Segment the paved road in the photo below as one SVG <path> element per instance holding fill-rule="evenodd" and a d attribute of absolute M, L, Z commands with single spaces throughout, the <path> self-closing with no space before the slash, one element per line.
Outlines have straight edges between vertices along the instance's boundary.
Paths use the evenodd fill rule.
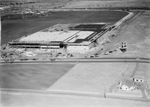
<path fill-rule="evenodd" d="M 47 91 L 36 90 L 32 90 L 26 89 L 28 90 L 22 89 L 13 89 L 1 88 L 0 91 L 1 89 L 1 94 L 5 94 L 18 95 L 46 95 L 44 96 L 49 95 L 54 95 L 58 96 L 56 95 L 70 96 L 85 97 L 90 98 L 88 97 L 99 98 L 110 98 L 117 99 L 128 100 L 141 101 L 150 102 L 150 99 L 143 99 L 142 97 L 140 98 L 141 97 L 138 98 L 134 96 L 125 96 L 116 94 L 108 93 L 96 93 L 84 92 L 86 93 L 82 92 L 78 92 L 66 91 L 59 91 L 55 90 Z"/>
<path fill-rule="evenodd" d="M 112 62 L 116 63 L 120 62 L 135 63 L 137 62 L 142 63 L 150 63 L 150 58 L 144 58 L 128 57 L 117 57 L 111 58 L 113 57 L 109 57 L 105 58 L 66 58 L 62 59 L 58 58 L 60 59 L 56 59 L 41 61 L 35 61 L 31 60 L 25 61 L 16 61 L 10 64 L 32 64 L 47 63 L 54 63 L 58 64 L 63 63 L 63 64 L 66 63 L 112 63 Z M 0 65 L 9 64 L 11 63 L 7 63 L 3 61 L 1 61 Z"/>

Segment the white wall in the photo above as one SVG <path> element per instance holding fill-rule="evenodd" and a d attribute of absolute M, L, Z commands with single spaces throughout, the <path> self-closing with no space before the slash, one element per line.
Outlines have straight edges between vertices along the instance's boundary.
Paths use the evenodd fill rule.
<path fill-rule="evenodd" d="M 89 51 L 89 46 L 68 46 L 67 49 L 67 51 L 71 53 L 75 52 L 76 54 L 76 52 L 79 53 L 84 53 L 88 51 Z"/>

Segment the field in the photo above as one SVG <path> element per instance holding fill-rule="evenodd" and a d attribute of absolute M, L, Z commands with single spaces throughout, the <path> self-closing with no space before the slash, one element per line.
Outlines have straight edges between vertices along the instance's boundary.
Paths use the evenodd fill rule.
<path fill-rule="evenodd" d="M 61 12 L 56 12 L 44 17 L 31 19 L 22 20 L 4 21 L 2 23 L 2 44 L 4 44 L 12 40 L 22 37 L 22 36 L 31 34 L 48 27 L 52 26 L 56 24 L 60 24 L 75 23 L 98 23 L 103 22 L 110 23 L 114 23 L 121 19 L 122 18 L 129 13 L 118 11 L 59 11 Z"/>
<path fill-rule="evenodd" d="M 66 8 L 101 8 L 105 7 L 109 8 L 114 7 L 126 7 L 124 6 L 131 7 L 142 7 L 149 6 L 150 2 L 147 0 L 148 1 L 144 0 L 140 1 L 142 0 L 91 0 L 93 1 L 89 0 L 77 0 L 79 1 L 74 1 L 74 2 L 67 5 Z"/>
<path fill-rule="evenodd" d="M 67 64 L 69 65 L 63 64 L 59 64 L 55 65 L 51 64 L 10 64 L 12 65 L 7 64 L 5 65 L 0 65 L 0 84 L 1 88 L 7 88 L 24 89 L 47 89 L 49 87 L 65 74 L 70 69 L 75 65 Z"/>
<path fill-rule="evenodd" d="M 150 15 L 149 17 L 150 12 L 148 11 L 147 11 L 143 13 L 139 16 L 133 20 L 126 23 L 125 23 L 126 25 L 120 29 L 120 30 L 116 37 L 111 37 L 109 38 L 111 42 L 112 43 L 107 44 L 107 49 L 105 46 L 105 50 L 111 50 L 115 48 L 116 48 L 117 45 L 124 41 L 125 43 L 126 41 L 128 46 L 128 50 L 127 53 L 123 54 L 116 53 L 112 54 L 109 55 L 112 56 L 117 56 L 117 57 L 122 55 L 123 56 L 145 57 L 150 57 L 150 47 L 149 49 L 150 45 Z"/>
<path fill-rule="evenodd" d="M 112 92 L 113 88 L 117 86 L 117 84 L 125 78 L 130 79 L 130 78 L 133 74 L 133 78 L 135 76 L 143 76 L 146 82 L 149 88 L 150 84 L 149 78 L 150 76 L 148 72 L 150 67 L 149 64 L 145 63 L 140 63 L 138 67 L 136 68 L 136 64 L 137 63 L 97 63 L 99 64 L 93 63 L 81 63 L 77 65 L 72 69 L 47 90 L 56 90 L 73 92 L 84 93 L 97 93 L 101 94 L 105 93 Z M 134 70 L 135 68 L 136 70 L 136 72 L 134 72 Z M 148 89 L 149 91 L 149 95 L 150 93 L 150 89 Z M 134 92 L 133 93 L 131 92 L 130 94 L 133 94 Z M 116 94 L 118 94 L 117 91 Z M 127 96 L 127 93 L 126 94 Z"/>
<path fill-rule="evenodd" d="M 57 105 L 58 107 L 62 107 L 62 105 L 69 106 L 75 105 L 76 106 L 86 106 L 88 105 L 96 107 L 102 106 L 111 106 L 126 107 L 130 106 L 135 107 L 149 107 L 150 102 L 131 100 L 125 100 L 117 98 L 118 99 L 112 98 L 101 98 L 99 95 L 98 97 L 82 96 L 82 93 L 96 94 L 100 95 L 108 91 L 110 87 L 116 83 L 117 81 L 122 79 L 122 73 L 126 75 L 133 71 L 134 67 L 135 67 L 135 63 L 88 63 L 84 64 L 80 63 L 73 67 L 73 65 L 58 65 L 56 70 L 56 65 L 41 65 L 41 68 L 36 66 L 37 69 L 40 70 L 44 68 L 43 74 L 39 73 L 39 71 L 36 71 L 32 70 L 36 68 L 34 64 L 34 68 L 30 66 L 31 71 L 22 72 L 16 69 L 10 67 L 15 65 L 10 65 L 9 69 L 13 69 L 10 71 L 5 71 L 1 72 L 2 76 L 7 75 L 7 79 L 10 84 L 15 85 L 13 86 L 18 85 L 22 86 L 26 89 L 25 85 L 31 86 L 30 87 L 30 89 L 36 88 L 39 89 L 43 88 L 43 86 L 38 86 L 37 83 L 41 85 L 40 79 L 39 78 L 35 79 L 36 77 L 41 76 L 39 77 L 44 77 L 44 81 L 46 81 L 46 83 L 43 82 L 45 90 L 47 88 L 46 92 L 53 90 L 57 91 L 66 92 L 76 92 L 80 94 L 78 95 L 52 94 L 46 94 L 30 93 L 18 92 L 20 93 L 3 92 L 1 93 L 2 97 L 2 102 L 4 106 L 11 107 L 19 107 L 23 105 L 23 107 L 29 107 L 27 106 L 38 107 L 42 107 L 46 105 L 51 106 Z M 47 78 L 53 78 L 56 72 L 57 73 L 61 71 L 60 69 L 66 67 L 68 67 L 64 69 L 72 68 L 70 71 L 69 71 L 62 77 L 57 81 L 50 86 L 52 80 Z M 140 67 L 146 67 L 144 71 L 149 69 L 149 64 L 141 64 Z M 52 74 L 51 75 L 47 72 L 44 70 L 49 68 L 53 69 L 55 68 L 54 72 L 49 72 Z M 24 74 L 26 79 L 22 78 L 21 74 Z M 35 82 L 31 81 L 31 77 L 32 78 L 38 82 Z M 36 72 L 41 75 L 35 76 L 34 76 Z M 147 72 L 146 77 L 149 78 L 148 72 Z M 4 68 L 8 70 L 8 65 Z M 24 70 L 28 66 L 26 65 L 22 65 L 25 66 Z M 22 68 L 22 66 L 19 66 L 19 68 Z M 23 82 L 22 81 L 22 80 L 27 80 Z M 32 84 L 34 86 L 31 88 Z M 137 69 L 140 70 L 142 69 Z"/>
<path fill-rule="evenodd" d="M 82 92 L 97 93 L 102 94 L 106 91 L 107 92 L 109 91 L 111 87 L 123 78 L 122 73 L 130 72 L 134 69 L 135 65 L 134 63 L 96 63 L 89 63 L 91 64 L 86 63 L 81 64 L 83 63 L 77 65 L 72 69 L 65 75 L 60 79 L 53 85 L 48 89 L 51 90 L 58 90 L 65 91 Z"/>

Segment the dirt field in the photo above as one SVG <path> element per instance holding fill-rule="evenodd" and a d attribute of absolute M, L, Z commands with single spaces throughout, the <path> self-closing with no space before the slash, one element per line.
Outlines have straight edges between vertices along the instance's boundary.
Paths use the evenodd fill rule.
<path fill-rule="evenodd" d="M 113 85 L 121 79 L 122 79 L 122 73 L 132 72 L 135 66 L 135 63 L 98 63 L 100 64 L 94 63 L 90 64 L 86 63 L 87 64 L 83 63 L 77 65 L 72 69 L 65 75 L 48 89 L 51 90 L 59 90 L 64 91 L 81 92 L 98 93 L 103 94 L 104 92 L 108 92 Z"/>
<path fill-rule="evenodd" d="M 150 13 L 149 11 L 147 11 L 143 13 L 142 14 L 132 21 L 131 22 L 127 22 L 125 26 L 123 26 L 120 30 L 120 32 L 119 32 L 117 37 L 110 37 L 110 39 L 111 43 L 110 43 L 105 46 L 105 50 L 112 50 L 114 49 L 123 42 L 127 42 L 127 52 L 125 53 L 114 53 L 109 55 L 112 56 L 128 56 L 132 57 L 130 56 L 143 57 L 150 57 L 150 47 L 149 49 L 150 45 L 150 17 L 149 13 Z"/>
<path fill-rule="evenodd" d="M 136 7 L 149 6 L 150 2 L 149 2 L 145 0 L 140 1 L 142 0 L 77 0 L 79 1 L 75 1 L 65 6 L 67 7 L 64 8 L 96 8 L 109 7 L 107 8 L 114 7 L 122 7 L 126 6 L 131 7 Z"/>
<path fill-rule="evenodd" d="M 68 72 L 61 78 L 56 82 L 47 90 L 45 91 L 56 90 L 60 90 L 61 92 L 65 91 L 72 92 L 86 93 L 99 94 L 103 93 L 118 80 L 122 79 L 122 73 L 126 74 L 131 73 L 135 66 L 135 63 L 100 63 L 102 64 L 94 63 L 90 64 L 78 64 Z M 132 100 L 128 100 L 109 98 L 105 98 L 97 97 L 95 98 L 87 96 L 82 97 L 81 95 L 77 96 L 53 94 L 44 94 L 32 93 L 30 94 L 21 92 L 14 94 L 8 92 L 2 92 L 2 100 L 3 107 L 19 107 L 23 105 L 23 107 L 29 107 L 27 106 L 38 107 L 45 107 L 54 106 L 54 105 L 59 107 L 66 106 L 87 106 L 87 105 L 91 107 L 108 106 L 129 107 L 127 106 L 138 107 L 149 107 L 150 102 Z M 29 80 L 27 81 L 28 85 L 32 85 L 35 87 L 36 83 L 40 84 L 39 79 L 39 78 L 35 80 L 39 82 L 32 84 L 33 82 L 30 78 L 36 77 L 30 74 L 34 73 L 36 72 L 29 72 L 29 71 L 23 73 Z M 22 82 L 23 79 L 21 75 L 22 73 L 23 72 L 17 71 L 13 73 L 16 78 L 15 79 L 24 85 L 27 83 Z M 55 72 L 51 72 L 51 77 L 47 72 L 43 74 L 42 74 L 38 72 L 41 76 L 39 77 L 47 76 L 43 79 L 50 77 L 48 78 L 53 78 L 52 75 L 54 76 L 56 71 Z M 11 72 L 5 71 L 6 72 L 2 75 L 9 75 L 8 78 L 10 77 L 12 78 L 12 70 Z M 146 67 L 145 70 L 150 68 L 145 64 L 141 64 L 141 66 L 140 67 Z M 60 65 L 59 69 L 63 68 L 63 67 L 67 65 Z M 10 82 L 14 84 L 14 80 L 10 79 L 9 82 Z M 46 65 L 41 68 L 43 69 L 43 67 L 47 69 Z M 53 65 L 54 69 L 56 70 L 55 66 Z M 146 74 L 147 78 L 150 76 Z M 139 68 L 139 71 L 143 69 Z M 70 65 L 68 66 L 72 66 L 74 65 Z M 32 68 L 33 69 L 31 66 L 30 69 Z M 46 79 L 49 80 L 51 79 Z"/>
<path fill-rule="evenodd" d="M 139 64 L 139 66 L 137 70 L 137 71 L 134 76 L 140 76 L 144 77 L 145 81 L 147 81 L 149 88 L 150 86 L 150 73 L 149 72 L 150 68 L 150 64 Z"/>
<path fill-rule="evenodd" d="M 51 64 L 9 64 L 6 65 L 0 65 L 0 84 L 1 88 L 7 88 L 24 89 L 47 89 L 49 87 L 65 74 L 70 69 L 75 65 L 67 64 L 69 65 L 63 64 L 55 64 L 57 65 Z"/>
<path fill-rule="evenodd" d="M 58 12 L 51 14 L 48 16 L 35 19 L 25 20 L 7 21 L 3 21 L 2 24 L 2 44 L 4 44 L 11 40 L 16 39 L 25 35 L 31 34 L 45 28 L 52 26 L 56 24 L 63 23 L 67 24 L 68 23 L 98 23 L 100 22 L 113 23 L 119 20 L 127 14 L 126 12 L 116 11 L 85 11 L 67 11 L 65 12 Z"/>

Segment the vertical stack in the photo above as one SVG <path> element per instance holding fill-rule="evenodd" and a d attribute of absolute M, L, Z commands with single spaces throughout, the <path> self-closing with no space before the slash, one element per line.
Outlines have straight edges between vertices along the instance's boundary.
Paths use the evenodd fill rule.
<path fill-rule="evenodd" d="M 0 14 L 0 50 L 1 50 L 1 14 Z M 0 60 L 1 60 L 1 52 L 0 52 Z M 1 11 L 1 10 L 0 10 Z M 1 13 L 1 12 L 0 12 Z"/>
<path fill-rule="evenodd" d="M 1 49 L 1 9 L 0 11 L 0 51 Z M 1 105 L 1 88 L 0 90 L 0 107 Z M 0 61 L 1 59 L 1 50 L 0 52 Z M 0 85 L 0 87 L 1 87 L 1 86 Z"/>

